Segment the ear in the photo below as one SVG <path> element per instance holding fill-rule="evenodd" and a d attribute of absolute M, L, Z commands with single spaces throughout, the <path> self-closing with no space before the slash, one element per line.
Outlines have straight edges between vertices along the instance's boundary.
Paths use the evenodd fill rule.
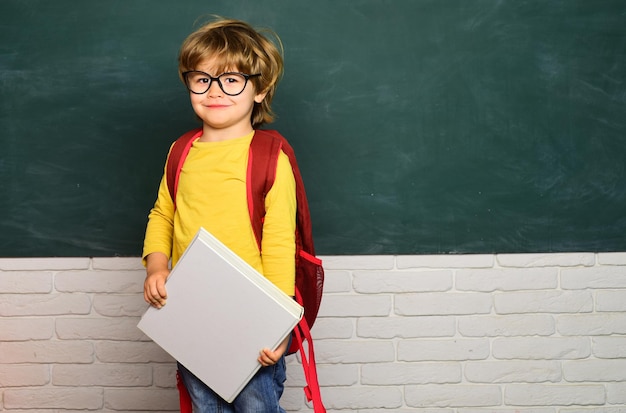
<path fill-rule="evenodd" d="M 267 94 L 267 90 L 266 92 L 260 93 L 255 95 L 254 100 L 255 102 L 260 104 L 263 100 Z"/>

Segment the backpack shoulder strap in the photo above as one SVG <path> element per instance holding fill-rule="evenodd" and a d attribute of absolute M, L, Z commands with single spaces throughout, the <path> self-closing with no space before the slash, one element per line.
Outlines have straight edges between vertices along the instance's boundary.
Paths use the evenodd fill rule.
<path fill-rule="evenodd" d="M 284 138 L 274 131 L 256 130 L 250 145 L 247 172 L 247 193 L 249 214 L 252 225 L 259 249 L 261 249 L 262 233 L 263 224 L 265 213 L 265 197 L 271 188 L 275 180 L 278 158 L 284 143 Z"/>
<path fill-rule="evenodd" d="M 289 159 L 292 169 L 297 188 L 296 192 L 298 212 L 297 215 L 297 228 L 299 233 L 297 237 L 297 242 L 299 242 L 298 248 L 313 256 L 315 255 L 315 250 L 312 235 L 312 230 L 309 207 L 303 180 L 296 158 L 294 150 L 285 138 L 276 131 L 271 130 L 267 131 L 263 131 L 273 136 L 281 141 L 281 145 L 280 149 L 286 154 Z"/>
<path fill-rule="evenodd" d="M 167 159 L 166 166 L 166 176 L 167 186 L 172 200 L 176 207 L 176 195 L 180 172 L 185 159 L 186 158 L 193 143 L 202 133 L 202 129 L 194 129 L 185 133 L 174 142 Z"/>
<path fill-rule="evenodd" d="M 297 238 L 300 243 L 299 248 L 302 252 L 311 256 L 315 256 L 315 251 L 312 234 L 312 227 L 310 217 L 310 210 L 303 180 L 296 158 L 294 150 L 285 140 L 281 150 L 289 157 L 290 163 L 292 168 L 297 190 L 296 193 L 298 210 L 297 217 L 297 225 L 298 233 Z"/>

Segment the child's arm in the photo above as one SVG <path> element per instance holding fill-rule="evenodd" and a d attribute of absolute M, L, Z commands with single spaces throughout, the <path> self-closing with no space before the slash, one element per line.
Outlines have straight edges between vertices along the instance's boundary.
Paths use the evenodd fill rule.
<path fill-rule="evenodd" d="M 167 187 L 166 179 L 164 174 L 159 187 L 156 201 L 148 216 L 148 221 L 144 241 L 143 251 L 142 255 L 143 259 L 143 264 L 147 267 L 146 257 L 155 252 L 161 252 L 168 255 L 172 253 L 174 218 L 175 208 Z"/>
<path fill-rule="evenodd" d="M 170 272 L 168 265 L 168 257 L 163 253 L 155 252 L 150 254 L 146 258 L 146 269 L 147 275 L 144 284 L 144 298 L 148 303 L 157 308 L 160 308 L 166 304 L 167 294 L 165 286 L 165 283 Z"/>
<path fill-rule="evenodd" d="M 295 228 L 296 206 L 295 181 L 289 160 L 285 154 L 281 154 L 278 161 L 276 177 L 274 184 L 266 197 L 266 213 L 263 228 L 263 239 L 262 254 L 264 275 L 284 292 L 289 295 L 294 296 L 295 276 Z M 261 350 L 258 360 L 262 366 L 268 366 L 276 364 L 287 351 L 290 337 L 288 336 L 274 352 L 267 348 Z"/>
<path fill-rule="evenodd" d="M 296 195 L 295 181 L 289 158 L 282 152 L 278 160 L 275 182 L 265 198 L 265 207 L 266 213 L 263 226 L 262 247 L 262 254 L 263 273 L 266 278 L 288 295 L 293 296 L 295 283 L 295 263 Z"/>
<path fill-rule="evenodd" d="M 171 252 L 173 240 L 172 238 L 173 228 L 174 205 L 167 188 L 165 173 L 160 184 L 156 202 L 150 213 L 144 241 L 143 258 L 143 263 L 146 268 L 146 278 L 144 282 L 144 300 L 156 308 L 161 308 L 165 303 L 167 296 L 165 286 L 165 282 L 169 274 L 169 255 L 165 252 Z"/>

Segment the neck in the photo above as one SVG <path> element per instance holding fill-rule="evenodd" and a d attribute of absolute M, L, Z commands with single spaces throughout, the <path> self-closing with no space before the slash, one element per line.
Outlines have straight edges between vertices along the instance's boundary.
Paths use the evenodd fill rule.
<path fill-rule="evenodd" d="M 203 133 L 199 140 L 199 141 L 204 142 L 216 142 L 229 140 L 236 139 L 243 136 L 247 135 L 253 131 L 253 129 L 251 126 L 238 128 L 234 129 L 230 128 L 224 129 L 220 129 L 212 128 L 204 124 L 203 129 Z"/>

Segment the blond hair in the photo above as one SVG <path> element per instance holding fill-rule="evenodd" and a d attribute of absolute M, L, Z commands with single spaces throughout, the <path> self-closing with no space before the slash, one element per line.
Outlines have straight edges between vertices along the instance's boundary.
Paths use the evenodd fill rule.
<path fill-rule="evenodd" d="M 276 118 L 271 108 L 271 103 L 278 83 L 283 73 L 283 51 L 282 44 L 277 34 L 268 29 L 257 30 L 245 22 L 239 20 L 220 18 L 204 25 L 188 36 L 181 46 L 178 59 L 179 75 L 183 81 L 182 73 L 191 70 L 195 70 L 202 61 L 208 59 L 216 59 L 220 67 L 216 68 L 222 72 L 234 70 L 249 74 L 262 74 L 250 79 L 255 88 L 255 93 L 266 93 L 265 97 L 261 103 L 255 104 L 251 117 L 252 125 L 255 129 L 266 123 L 270 123 Z"/>

